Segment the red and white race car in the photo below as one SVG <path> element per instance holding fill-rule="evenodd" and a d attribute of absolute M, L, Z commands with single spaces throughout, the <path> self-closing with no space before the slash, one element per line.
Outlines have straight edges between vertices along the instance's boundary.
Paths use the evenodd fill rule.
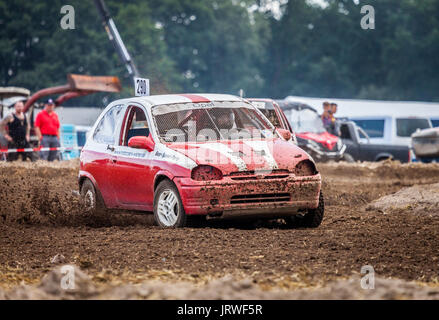
<path fill-rule="evenodd" d="M 209 94 L 175 94 L 138 97 L 113 101 L 102 113 L 95 123 L 90 137 L 81 152 L 80 161 L 79 184 L 82 202 L 91 213 L 109 208 L 153 212 L 155 221 L 160 227 L 184 227 L 190 218 L 204 216 L 214 218 L 244 216 L 273 219 L 284 218 L 287 222 L 306 227 L 317 227 L 323 221 L 324 205 L 321 189 L 321 178 L 312 159 L 302 149 L 280 137 L 283 132 L 278 132 L 263 114 L 247 101 L 231 95 Z"/>

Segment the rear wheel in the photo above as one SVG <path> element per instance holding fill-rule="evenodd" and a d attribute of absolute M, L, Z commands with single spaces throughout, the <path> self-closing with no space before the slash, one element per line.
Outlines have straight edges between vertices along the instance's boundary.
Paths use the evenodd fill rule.
<path fill-rule="evenodd" d="M 101 197 L 97 192 L 92 182 L 88 178 L 83 183 L 81 187 L 80 198 L 81 196 L 81 203 L 84 212 L 89 214 L 98 216 L 103 214 L 106 210 L 104 203 Z"/>
<path fill-rule="evenodd" d="M 317 208 L 313 209 L 309 209 L 302 215 L 298 215 L 286 218 L 285 220 L 287 224 L 292 227 L 310 228 L 314 228 L 318 227 L 321 223 L 323 219 L 324 213 L 324 199 L 322 191 L 320 191 L 319 200 L 319 204 Z"/>
<path fill-rule="evenodd" d="M 163 180 L 165 181 L 160 182 L 155 191 L 154 200 L 154 219 L 157 225 L 164 228 L 171 228 L 182 227 L 186 226 L 187 219 L 178 190 L 172 182 L 168 180 Z"/>

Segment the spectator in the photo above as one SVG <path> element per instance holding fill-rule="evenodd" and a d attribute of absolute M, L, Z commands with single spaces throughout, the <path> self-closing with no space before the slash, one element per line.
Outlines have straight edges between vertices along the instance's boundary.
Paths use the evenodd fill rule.
<path fill-rule="evenodd" d="M 341 135 L 340 129 L 340 125 L 338 120 L 334 116 L 337 111 L 338 105 L 335 103 L 331 103 L 330 110 L 333 126 L 333 134 L 339 136 Z"/>
<path fill-rule="evenodd" d="M 337 111 L 337 107 L 338 107 L 336 103 L 331 103 L 331 109 L 330 107 L 332 117 L 335 118 L 334 115 Z"/>
<path fill-rule="evenodd" d="M 7 141 L 7 145 L 8 149 L 14 149 L 29 148 L 30 134 L 30 125 L 28 120 L 26 116 L 23 111 L 24 105 L 22 101 L 19 101 L 15 103 L 13 112 L 5 117 L 0 123 L 0 133 L 2 133 Z M 7 161 L 14 161 L 18 159 L 20 155 L 24 162 L 28 157 L 32 161 L 31 153 L 25 152 L 19 153 L 16 152 L 7 154 Z"/>
<path fill-rule="evenodd" d="M 331 110 L 331 105 L 329 102 L 325 101 L 323 104 L 323 112 L 321 116 L 323 124 L 327 131 L 330 131 L 330 128 L 332 124 L 332 116 L 330 112 Z"/>
<path fill-rule="evenodd" d="M 60 123 L 57 115 L 54 110 L 55 105 L 52 99 L 49 99 L 45 105 L 45 107 L 37 116 L 35 122 L 35 130 L 43 148 L 56 148 L 60 147 L 59 133 Z M 40 154 L 40 158 L 44 160 L 52 161 L 58 158 L 58 150 L 51 151 L 42 151 Z"/>

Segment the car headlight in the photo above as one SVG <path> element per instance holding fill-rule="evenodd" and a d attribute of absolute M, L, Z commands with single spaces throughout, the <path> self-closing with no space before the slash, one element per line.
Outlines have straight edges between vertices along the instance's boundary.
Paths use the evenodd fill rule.
<path fill-rule="evenodd" d="M 223 178 L 223 174 L 221 170 L 212 166 L 206 165 L 200 165 L 192 169 L 191 175 L 191 179 L 198 181 L 203 181 L 220 180 Z"/>
<path fill-rule="evenodd" d="M 295 175 L 298 176 L 309 176 L 317 174 L 317 170 L 315 164 L 310 160 L 303 160 L 298 163 L 295 168 Z"/>

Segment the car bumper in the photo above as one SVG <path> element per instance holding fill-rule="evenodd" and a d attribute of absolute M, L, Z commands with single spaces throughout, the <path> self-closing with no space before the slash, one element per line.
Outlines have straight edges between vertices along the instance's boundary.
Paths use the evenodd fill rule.
<path fill-rule="evenodd" d="M 290 216 L 296 214 L 299 210 L 316 208 L 318 206 L 321 183 L 321 177 L 319 174 L 307 177 L 297 177 L 293 175 L 280 179 L 234 180 L 230 177 L 225 177 L 220 181 L 211 181 L 207 182 L 199 181 L 195 181 L 189 178 L 175 178 L 174 181 L 178 187 L 186 214 L 191 215 L 207 215 L 215 217 L 254 216 L 273 217 Z"/>
<path fill-rule="evenodd" d="M 346 145 L 343 145 L 340 150 L 332 152 L 326 152 L 314 147 L 313 145 L 309 144 L 308 143 L 305 147 L 314 153 L 314 157 L 318 159 L 327 160 L 340 160 L 343 156 L 346 150 Z"/>

